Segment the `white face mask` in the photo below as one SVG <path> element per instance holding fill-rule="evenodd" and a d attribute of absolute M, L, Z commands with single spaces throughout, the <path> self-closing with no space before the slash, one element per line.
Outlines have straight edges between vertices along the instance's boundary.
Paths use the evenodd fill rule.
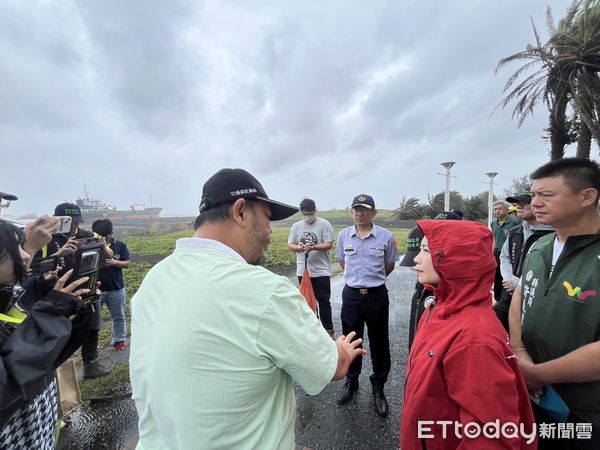
<path fill-rule="evenodd" d="M 314 222 L 315 218 L 315 215 L 313 214 L 305 214 L 307 215 L 303 215 L 303 218 L 304 222 L 309 223 L 310 223 Z"/>

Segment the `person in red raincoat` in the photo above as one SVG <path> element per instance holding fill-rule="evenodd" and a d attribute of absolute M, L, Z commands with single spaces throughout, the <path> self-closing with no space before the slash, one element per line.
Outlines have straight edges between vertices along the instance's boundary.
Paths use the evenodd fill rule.
<path fill-rule="evenodd" d="M 436 302 L 423 313 L 410 353 L 407 370 L 400 438 L 401 450 L 446 449 L 537 449 L 534 419 L 525 382 L 508 342 L 508 336 L 493 312 L 490 292 L 494 279 L 496 264 L 492 249 L 493 239 L 490 230 L 475 222 L 458 221 L 421 220 L 416 222 L 424 234 L 419 255 L 415 258 L 418 281 L 433 288 Z M 522 428 L 524 433 L 511 427 L 510 423 Z"/>

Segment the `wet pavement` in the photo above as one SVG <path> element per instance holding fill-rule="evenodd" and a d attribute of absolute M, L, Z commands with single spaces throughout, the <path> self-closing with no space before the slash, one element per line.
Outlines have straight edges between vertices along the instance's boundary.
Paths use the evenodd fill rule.
<path fill-rule="evenodd" d="M 355 398 L 348 404 L 338 405 L 336 400 L 344 380 L 332 383 L 316 396 L 308 396 L 299 386 L 295 387 L 298 406 L 298 413 L 296 425 L 296 443 L 317 450 L 333 449 L 338 450 L 399 449 L 399 430 L 407 354 L 410 300 L 414 291 L 416 276 L 412 269 L 397 266 L 388 279 L 387 284 L 390 302 L 390 346 L 392 365 L 385 391 L 390 408 L 390 412 L 387 418 L 380 418 L 374 410 L 369 379 L 372 369 L 370 358 L 368 354 L 363 358 L 363 365 L 360 380 L 360 388 Z M 332 278 L 332 295 L 331 300 L 336 336 L 341 334 L 340 312 L 341 308 L 341 293 L 343 286 L 342 275 Z M 368 337 L 365 329 L 365 339 L 364 348 L 368 350 Z"/>

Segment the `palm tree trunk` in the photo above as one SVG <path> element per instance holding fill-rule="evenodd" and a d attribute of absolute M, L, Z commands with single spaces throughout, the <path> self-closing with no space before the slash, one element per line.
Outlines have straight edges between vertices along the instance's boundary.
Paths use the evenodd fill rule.
<path fill-rule="evenodd" d="M 591 130 L 583 120 L 581 120 L 578 141 L 577 146 L 576 157 L 590 159 L 591 144 L 592 138 Z"/>
<path fill-rule="evenodd" d="M 554 107 L 550 114 L 550 128 L 549 126 L 551 147 L 550 156 L 552 160 L 559 159 L 564 157 L 564 148 L 568 141 L 566 126 L 566 110 L 568 101 L 568 97 L 566 91 L 561 90 Z"/>

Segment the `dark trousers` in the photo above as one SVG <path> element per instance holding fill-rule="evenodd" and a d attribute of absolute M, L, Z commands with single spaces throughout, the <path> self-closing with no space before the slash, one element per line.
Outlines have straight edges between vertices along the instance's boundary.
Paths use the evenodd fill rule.
<path fill-rule="evenodd" d="M 538 450 L 596 450 L 600 449 L 600 427 L 596 426 L 592 426 L 590 439 L 577 439 L 577 433 L 575 432 L 573 437 L 559 439 L 557 430 L 558 424 L 555 419 L 548 415 L 536 405 L 532 403 L 533 410 L 538 428 Z M 554 438 L 540 437 L 540 423 L 553 424 L 554 432 Z M 577 426 L 585 422 L 572 416 L 567 423 L 572 424 L 572 429 L 575 430 Z"/>
<path fill-rule="evenodd" d="M 333 330 L 332 315 L 330 302 L 331 290 L 330 276 L 322 276 L 320 277 L 311 277 L 310 279 L 319 307 L 319 316 L 323 327 L 327 330 Z M 302 276 L 298 276 L 299 283 L 302 283 Z"/>
<path fill-rule="evenodd" d="M 423 297 L 424 286 L 417 281 L 415 288 L 415 292 L 411 300 L 411 306 L 409 326 L 408 348 L 409 352 L 414 340 L 420 319 L 423 314 L 425 310 L 425 306 Z"/>
<path fill-rule="evenodd" d="M 391 365 L 389 343 L 389 328 L 388 324 L 389 314 L 389 302 L 387 289 L 384 284 L 380 289 L 364 294 L 347 286 L 344 287 L 342 294 L 342 306 L 341 317 L 343 334 L 346 335 L 353 331 L 356 332 L 356 338 L 363 338 L 365 323 L 367 327 L 373 371 L 370 380 L 373 387 L 383 387 L 387 380 Z M 347 373 L 347 378 L 350 383 L 357 387 L 362 365 L 362 355 L 354 359 Z"/>
<path fill-rule="evenodd" d="M 101 321 L 100 310 L 100 300 L 98 299 L 93 303 L 94 311 L 94 317 L 90 324 L 90 330 L 88 336 L 81 346 L 82 360 L 84 365 L 86 365 L 98 358 L 98 353 L 99 333 Z"/>
<path fill-rule="evenodd" d="M 497 265 L 495 275 L 493 291 L 494 291 L 494 299 L 497 301 L 500 301 L 503 289 L 502 282 L 503 281 L 500 269 L 500 262 L 499 257 L 502 250 L 494 250 L 494 255 L 496 259 Z"/>
<path fill-rule="evenodd" d="M 499 320 L 507 332 L 509 332 L 509 324 L 508 320 L 509 315 L 509 311 L 511 300 L 511 294 L 503 289 L 500 300 L 493 306 L 494 311 Z"/>

